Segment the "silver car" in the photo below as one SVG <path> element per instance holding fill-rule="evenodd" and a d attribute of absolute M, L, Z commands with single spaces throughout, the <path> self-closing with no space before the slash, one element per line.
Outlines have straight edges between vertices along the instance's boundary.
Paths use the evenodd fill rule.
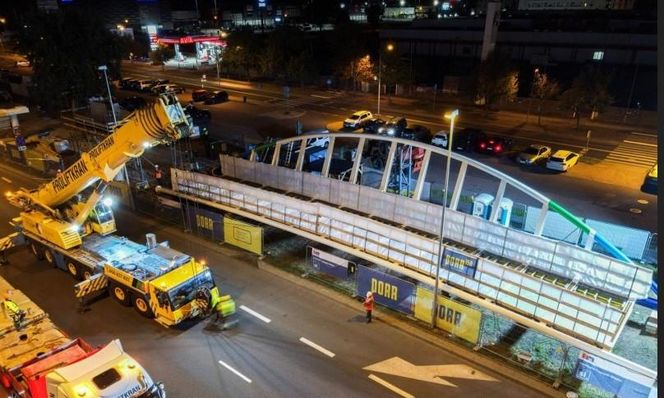
<path fill-rule="evenodd" d="M 516 159 L 518 163 L 526 165 L 532 165 L 545 160 L 551 156 L 552 150 L 550 147 L 536 144 L 532 144 L 525 149 L 519 153 Z"/>

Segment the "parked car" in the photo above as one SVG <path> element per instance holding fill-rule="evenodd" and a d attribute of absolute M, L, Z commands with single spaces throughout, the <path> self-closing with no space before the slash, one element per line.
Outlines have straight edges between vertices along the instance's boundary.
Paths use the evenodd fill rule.
<path fill-rule="evenodd" d="M 30 67 L 31 65 L 30 61 L 26 60 L 19 60 L 15 62 L 16 67 Z"/>
<path fill-rule="evenodd" d="M 518 154 L 516 160 L 519 164 L 530 165 L 536 164 L 547 159 L 551 156 L 552 151 L 550 147 L 542 145 L 535 144 L 531 144 L 526 148 Z"/>
<path fill-rule="evenodd" d="M 343 125 L 344 128 L 348 128 L 357 129 L 362 127 L 368 123 L 372 119 L 373 115 L 370 111 L 362 110 L 364 111 L 358 111 L 354 113 L 348 118 L 344 120 Z"/>
<path fill-rule="evenodd" d="M 140 79 L 131 79 L 128 83 L 128 89 L 131 90 L 138 91 L 139 89 L 139 83 Z"/>
<path fill-rule="evenodd" d="M 580 156 L 579 154 L 571 151 L 565 150 L 557 150 L 548 160 L 546 164 L 546 168 L 553 170 L 566 172 L 571 167 L 578 163 Z"/>
<path fill-rule="evenodd" d="M 658 174 L 657 168 L 658 168 L 657 164 L 653 164 L 655 165 L 649 169 L 648 174 L 645 176 L 643 185 L 642 185 L 641 189 L 643 192 L 650 193 L 657 195 L 658 191 L 657 182 L 657 172 Z"/>
<path fill-rule="evenodd" d="M 185 113 L 191 116 L 194 122 L 203 121 L 209 121 L 211 118 L 211 114 L 209 110 L 203 109 L 198 108 L 192 105 L 188 105 L 184 107 Z"/>
<path fill-rule="evenodd" d="M 204 101 L 208 98 L 210 97 L 211 93 L 210 91 L 203 89 L 197 89 L 193 91 L 192 92 L 192 101 L 197 102 Z"/>
<path fill-rule="evenodd" d="M 155 86 L 155 80 L 143 79 L 138 81 L 137 86 L 138 91 L 145 92 L 149 92 L 153 86 Z"/>
<path fill-rule="evenodd" d="M 454 134 L 452 140 L 452 149 L 454 150 L 470 152 L 474 150 L 477 150 L 479 143 L 487 139 L 487 135 L 483 130 L 474 128 L 465 128 L 458 132 Z"/>
<path fill-rule="evenodd" d="M 127 111 L 131 112 L 146 105 L 146 100 L 139 96 L 130 96 L 119 101 L 119 106 Z"/>
<path fill-rule="evenodd" d="M 401 135 L 402 138 L 413 140 L 424 143 L 430 143 L 431 139 L 431 133 L 430 129 L 424 126 L 419 125 L 415 125 L 404 129 Z"/>
<path fill-rule="evenodd" d="M 222 90 L 216 90 L 218 91 L 213 91 L 210 96 L 206 99 L 205 99 L 204 103 L 208 105 L 226 102 L 229 100 L 229 96 L 227 92 Z"/>
<path fill-rule="evenodd" d="M 493 136 L 481 141 L 478 144 L 478 151 L 481 153 L 491 154 L 495 155 L 499 155 L 511 149 L 513 143 L 511 139 L 505 137 L 501 137 Z"/>
<path fill-rule="evenodd" d="M 367 122 L 363 127 L 363 132 L 373 134 L 378 134 L 379 129 L 387 123 L 387 121 L 383 119 L 377 118 L 373 118 Z"/>
<path fill-rule="evenodd" d="M 431 142 L 432 145 L 447 149 L 448 143 L 448 131 L 443 130 L 438 132 L 437 132 L 432 139 Z"/>
<path fill-rule="evenodd" d="M 182 87 L 178 86 L 174 84 L 163 84 L 161 85 L 157 85 L 151 88 L 152 93 L 158 95 L 164 93 L 173 93 L 178 94 L 183 92 L 186 90 Z"/>
<path fill-rule="evenodd" d="M 131 82 L 136 79 L 129 77 L 125 78 L 123 78 L 118 81 L 118 86 L 120 89 L 124 89 L 127 90 L 131 89 Z"/>
<path fill-rule="evenodd" d="M 393 117 L 383 126 L 378 129 L 378 134 L 385 135 L 393 137 L 401 137 L 403 133 L 407 126 L 407 120 L 403 117 Z"/>
<path fill-rule="evenodd" d="M 170 80 L 168 79 L 155 79 L 157 80 L 152 80 L 153 82 L 153 86 L 164 84 L 169 84 L 170 82 Z"/>
<path fill-rule="evenodd" d="M 308 139 L 306 144 L 308 148 L 313 146 L 318 147 L 326 148 L 329 146 L 330 138 L 328 137 L 317 137 Z M 325 129 L 316 129 L 305 132 L 304 135 L 310 135 L 329 134 L 329 130 Z"/>

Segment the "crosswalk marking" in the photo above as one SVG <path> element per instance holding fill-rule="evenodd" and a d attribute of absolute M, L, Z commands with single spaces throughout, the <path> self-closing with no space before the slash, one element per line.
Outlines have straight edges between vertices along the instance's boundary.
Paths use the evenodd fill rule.
<path fill-rule="evenodd" d="M 657 144 L 629 140 L 625 140 L 612 151 L 608 155 L 605 159 L 606 162 L 625 164 L 643 166 L 651 166 L 657 162 Z"/>

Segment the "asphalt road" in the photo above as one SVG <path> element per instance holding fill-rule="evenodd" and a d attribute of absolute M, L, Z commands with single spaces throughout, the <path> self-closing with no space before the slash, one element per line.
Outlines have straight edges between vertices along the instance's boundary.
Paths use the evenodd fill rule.
<path fill-rule="evenodd" d="M 119 233 L 141 242 L 146 232 L 155 232 L 159 240 L 168 240 L 176 248 L 206 259 L 223 291 L 233 295 L 239 307 L 244 305 L 249 311 L 239 309 L 239 326 L 229 332 L 213 331 L 205 320 L 181 329 L 166 329 L 154 322 L 143 318 L 131 308 L 122 307 L 109 298 L 93 303 L 89 312 L 78 314 L 73 296 L 73 280 L 66 273 L 49 267 L 38 261 L 23 247 L 9 254 L 10 265 L 0 268 L 0 274 L 25 293 L 50 314 L 55 323 L 73 336 L 80 336 L 94 344 L 102 344 L 119 337 L 125 348 L 145 366 L 155 379 L 164 381 L 170 397 L 306 397 L 319 396 L 386 397 L 390 396 L 445 397 L 489 396 L 496 397 L 534 397 L 538 395 L 527 387 L 463 360 L 427 342 L 389 326 L 379 320 L 371 324 L 364 323 L 360 302 L 354 309 L 317 294 L 314 289 L 297 286 L 256 266 L 254 258 L 242 252 L 224 247 L 217 247 L 152 220 L 125 212 L 118 212 Z M 0 188 L 3 192 L 36 185 L 40 181 L 0 164 Z M 6 204 L 0 207 L 0 234 L 12 232 L 7 222 L 19 211 Z"/>
<path fill-rule="evenodd" d="M 647 134 L 616 131 L 612 134 L 607 134 L 592 139 L 602 142 L 593 143 L 585 156 L 593 161 L 583 159 L 581 163 L 563 174 L 550 171 L 541 166 L 529 168 L 521 167 L 509 158 L 475 154 L 468 155 L 521 181 L 561 204 L 577 216 L 652 231 L 657 231 L 657 196 L 639 191 L 648 166 L 656 162 L 657 137 Z M 211 110 L 212 118 L 209 129 L 212 140 L 229 140 L 245 144 L 262 142 L 269 137 L 289 137 L 295 135 L 295 122 L 300 119 L 306 131 L 323 127 L 338 128 L 339 122 L 354 110 L 369 106 L 364 96 L 355 97 L 337 92 L 302 90 L 298 97 L 288 101 L 289 115 L 284 114 L 286 103 L 281 93 L 267 88 L 260 90 L 251 84 L 222 79 L 222 87 L 230 93 L 231 101 L 221 104 L 196 106 Z M 560 135 L 538 131 L 530 131 L 513 120 L 502 118 L 489 120 L 479 126 L 514 137 L 516 145 L 539 143 L 549 145 L 554 149 L 570 149 L 580 151 L 586 146 L 586 136 Z M 186 86 L 188 91 L 179 95 L 183 104 L 190 102 L 190 90 L 201 87 L 200 78 L 190 72 L 173 70 L 157 71 L 148 66 L 125 64 L 125 75 L 143 78 L 161 76 Z M 434 132 L 447 127 L 430 119 L 422 120 L 406 115 L 409 121 L 427 126 Z M 442 180 L 442 173 L 434 174 L 442 168 L 432 167 L 428 180 L 438 182 Z M 203 84 L 208 89 L 219 88 L 209 80 Z M 119 90 L 119 95 L 131 95 L 135 93 Z M 246 95 L 249 100 L 246 104 L 241 97 Z"/>

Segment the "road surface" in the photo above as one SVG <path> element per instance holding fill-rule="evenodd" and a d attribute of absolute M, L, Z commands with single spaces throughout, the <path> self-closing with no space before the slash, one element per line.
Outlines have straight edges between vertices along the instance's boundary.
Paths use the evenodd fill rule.
<path fill-rule="evenodd" d="M 155 232 L 159 240 L 169 240 L 174 248 L 207 260 L 223 293 L 233 294 L 239 308 L 239 327 L 222 333 L 211 329 L 205 320 L 180 330 L 167 329 L 108 298 L 92 303 L 90 312 L 78 313 L 73 295 L 73 281 L 68 274 L 38 261 L 23 247 L 9 254 L 10 265 L 0 268 L 0 274 L 28 295 L 50 315 L 54 322 L 73 336 L 80 336 L 94 344 L 102 344 L 113 338 L 120 338 L 125 348 L 147 368 L 154 378 L 165 382 L 170 397 L 307 397 L 318 396 L 385 397 L 393 396 L 446 397 L 490 396 L 495 397 L 536 397 L 540 395 L 527 387 L 471 363 L 429 343 L 378 321 L 368 324 L 364 323 L 360 302 L 353 309 L 256 267 L 254 258 L 242 252 L 222 247 L 216 248 L 178 230 L 126 212 L 118 212 L 119 233 L 141 242 L 146 232 Z M 0 189 L 4 192 L 22 187 L 34 187 L 39 181 L 1 165 Z M 0 234 L 11 232 L 8 222 L 18 211 L 4 203 L 0 208 Z"/>

